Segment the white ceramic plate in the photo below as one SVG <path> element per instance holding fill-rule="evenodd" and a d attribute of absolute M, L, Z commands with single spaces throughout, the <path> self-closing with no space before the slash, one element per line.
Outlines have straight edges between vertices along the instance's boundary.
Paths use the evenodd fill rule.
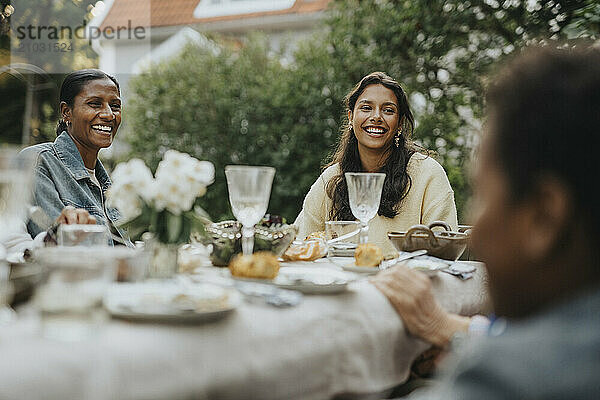
<path fill-rule="evenodd" d="M 357 266 L 353 261 L 352 263 L 341 265 L 344 270 L 353 272 L 358 273 L 367 274 L 372 275 L 370 274 L 375 274 L 381 271 L 382 270 L 378 267 L 373 267 Z"/>
<path fill-rule="evenodd" d="M 427 256 L 423 256 L 423 257 L 411 259 L 406 261 L 406 266 L 412 269 L 423 273 L 430 276 L 437 274 L 438 271 L 448 267 L 449 263 L 443 261 L 432 257 Z"/>
<path fill-rule="evenodd" d="M 241 302 L 241 296 L 236 290 L 207 283 L 198 284 L 185 288 L 171 282 L 146 282 L 130 284 L 115 284 L 110 287 L 103 299 L 104 306 L 113 317 L 130 320 L 153 322 L 188 323 L 200 323 L 213 321 L 224 317 L 238 306 Z"/>
<path fill-rule="evenodd" d="M 296 290 L 306 294 L 331 294 L 345 292 L 349 283 L 355 280 L 353 276 L 341 271 L 329 268 L 317 267 L 293 267 L 289 266 L 280 268 L 278 275 L 274 280 L 244 278 L 231 276 L 228 269 L 223 269 L 223 274 L 227 275 L 236 280 L 246 281 L 271 284 L 283 289 Z"/>

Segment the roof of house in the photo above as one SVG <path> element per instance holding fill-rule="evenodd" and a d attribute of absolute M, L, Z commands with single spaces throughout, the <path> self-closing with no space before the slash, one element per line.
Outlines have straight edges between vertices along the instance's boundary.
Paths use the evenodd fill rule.
<path fill-rule="evenodd" d="M 148 26 L 148 19 L 150 19 L 150 27 L 157 27 L 184 25 L 234 20 L 275 15 L 312 13 L 325 10 L 330 0 L 297 0 L 290 8 L 282 10 L 249 13 L 197 19 L 193 14 L 200 0 L 115 0 L 111 8 L 108 12 L 101 25 L 101 29 L 108 26 L 116 27 L 121 26 Z M 148 3 L 151 4 L 148 10 Z"/>

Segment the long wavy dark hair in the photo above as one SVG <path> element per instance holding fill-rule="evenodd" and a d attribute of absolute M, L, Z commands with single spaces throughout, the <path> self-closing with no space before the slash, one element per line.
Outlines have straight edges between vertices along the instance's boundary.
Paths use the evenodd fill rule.
<path fill-rule="evenodd" d="M 392 219 L 398 214 L 401 201 L 405 198 L 411 186 L 411 179 L 407 172 L 407 166 L 409 159 L 417 149 L 410 138 L 414 129 L 414 117 L 409 107 L 405 92 L 398 82 L 383 72 L 373 72 L 362 79 L 347 95 L 344 100 L 346 111 L 354 112 L 355 105 L 359 97 L 368 85 L 380 84 L 393 91 L 398 101 L 398 107 L 401 132 L 398 148 L 391 140 L 389 154 L 382 168 L 378 172 L 386 173 L 378 214 Z M 329 216 L 330 220 L 355 220 L 350 208 L 347 185 L 344 173 L 349 172 L 365 172 L 360 159 L 358 148 L 358 141 L 352 127 L 351 121 L 347 121 L 342 130 L 342 134 L 331 161 L 326 167 L 339 163 L 340 173 L 333 177 L 326 186 L 327 195 L 332 199 L 333 206 Z"/>

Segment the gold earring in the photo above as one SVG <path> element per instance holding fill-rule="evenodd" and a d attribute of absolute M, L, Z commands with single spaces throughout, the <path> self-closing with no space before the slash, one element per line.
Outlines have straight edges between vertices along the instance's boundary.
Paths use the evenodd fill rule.
<path fill-rule="evenodd" d="M 400 145 L 400 136 L 402 135 L 402 131 L 400 128 L 397 133 L 397 135 L 395 135 L 395 146 L 398 148 Z"/>

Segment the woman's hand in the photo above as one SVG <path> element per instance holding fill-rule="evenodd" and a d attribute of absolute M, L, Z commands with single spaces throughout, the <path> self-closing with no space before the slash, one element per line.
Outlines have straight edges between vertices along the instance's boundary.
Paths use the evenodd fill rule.
<path fill-rule="evenodd" d="M 96 218 L 88 213 L 85 209 L 77 208 L 70 206 L 66 206 L 61 212 L 60 216 L 55 220 L 56 224 L 96 224 Z"/>
<path fill-rule="evenodd" d="M 407 330 L 412 334 L 440 347 L 446 346 L 454 334 L 460 331 L 467 331 L 470 319 L 454 314 L 447 313 L 434 298 L 430 278 L 423 274 L 400 265 L 383 271 L 371 279 L 372 283 L 385 295 L 401 317 Z"/>

